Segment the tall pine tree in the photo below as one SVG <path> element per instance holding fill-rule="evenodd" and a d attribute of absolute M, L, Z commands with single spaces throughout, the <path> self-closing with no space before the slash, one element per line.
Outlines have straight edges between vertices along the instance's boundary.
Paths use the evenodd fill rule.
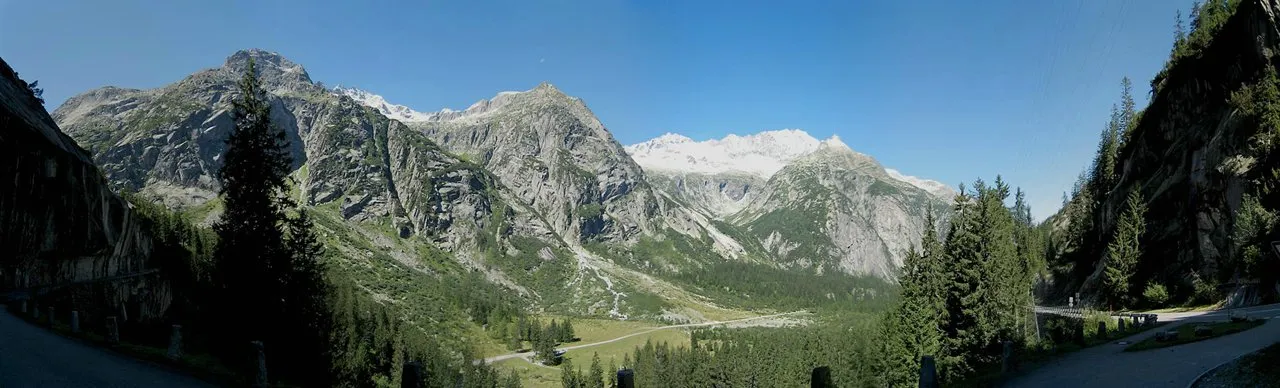
<path fill-rule="evenodd" d="M 947 274 L 943 272 L 942 245 L 936 233 L 936 222 L 931 211 L 926 218 L 926 232 L 922 238 L 919 251 L 913 249 L 907 252 L 899 278 L 901 290 L 901 299 L 894 309 L 888 312 L 883 322 L 881 339 L 883 370 L 883 377 L 890 386 L 908 387 L 918 385 L 918 362 L 923 355 L 943 358 L 943 334 L 942 330 Z"/>
<path fill-rule="evenodd" d="M 225 211 L 213 228 L 220 237 L 216 252 L 215 281 L 224 302 L 224 312 L 217 317 L 225 320 L 221 325 L 237 346 L 256 340 L 265 340 L 273 335 L 270 325 L 283 309 L 283 285 L 281 281 L 293 258 L 285 243 L 285 234 L 282 227 L 286 220 L 287 199 L 284 195 L 291 160 L 287 151 L 285 134 L 272 125 L 266 92 L 256 74 L 252 59 L 238 86 L 238 95 L 233 100 L 233 114 L 235 129 L 227 141 L 227 147 L 219 174 Z"/>
<path fill-rule="evenodd" d="M 287 194 L 288 175 L 292 162 L 285 133 L 270 122 L 271 111 L 266 91 L 256 73 L 256 66 L 252 58 L 237 86 L 238 95 L 232 100 L 235 129 L 227 140 L 227 147 L 219 174 L 224 213 L 213 228 L 219 237 L 215 255 L 213 298 L 219 312 L 209 318 L 223 336 L 216 342 L 225 356 L 238 359 L 247 353 L 249 341 L 264 341 L 279 374 L 313 385 L 323 384 L 326 374 L 313 371 L 330 369 L 325 365 L 330 313 L 327 309 L 328 293 L 319 259 L 321 246 L 313 234 L 311 221 L 304 211 L 291 220 L 287 213 L 294 205 Z"/>
<path fill-rule="evenodd" d="M 1126 306 L 1132 302 L 1133 285 L 1131 279 L 1141 254 L 1141 237 L 1145 232 L 1145 218 L 1146 206 L 1140 193 L 1135 188 L 1128 196 L 1127 205 L 1118 222 L 1114 238 L 1108 246 L 1104 266 L 1104 289 L 1109 300 L 1117 306 Z"/>

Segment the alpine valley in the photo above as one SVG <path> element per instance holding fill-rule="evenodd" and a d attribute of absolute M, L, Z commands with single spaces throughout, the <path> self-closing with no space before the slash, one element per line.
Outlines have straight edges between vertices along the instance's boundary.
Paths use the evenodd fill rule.
<path fill-rule="evenodd" d="M 870 303 L 893 279 L 906 251 L 922 240 L 928 212 L 945 224 L 955 192 L 943 184 L 901 174 L 850 148 L 836 137 L 821 141 L 800 130 L 790 129 L 701 141 L 670 133 L 629 147 L 620 144 L 584 102 L 545 82 L 526 91 L 500 92 L 465 109 L 422 112 L 389 102 L 373 92 L 343 87 L 327 88 L 311 79 L 306 69 L 278 54 L 257 49 L 236 52 L 220 67 L 200 71 L 167 86 L 149 90 L 103 87 L 72 97 L 51 114 L 61 129 L 88 151 L 114 188 L 165 204 L 193 222 L 209 226 L 222 210 L 217 175 L 234 122 L 231 114 L 235 83 L 253 60 L 267 92 L 273 120 L 291 142 L 293 199 L 313 212 L 329 263 L 381 303 L 401 306 L 408 322 L 450 324 L 462 333 L 479 328 L 464 318 L 471 311 L 438 295 L 458 282 L 479 282 L 479 287 L 536 313 L 624 320 L 648 319 L 675 322 L 707 322 L 746 309 L 782 310 L 792 305 L 782 301 Z M 762 273 L 784 274 L 812 288 L 813 299 L 750 280 Z"/>

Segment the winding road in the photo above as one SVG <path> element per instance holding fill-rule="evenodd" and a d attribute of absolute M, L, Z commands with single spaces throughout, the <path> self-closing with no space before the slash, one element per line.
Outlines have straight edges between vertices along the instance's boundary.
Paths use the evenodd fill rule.
<path fill-rule="evenodd" d="M 556 348 L 559 350 L 567 351 L 597 346 L 619 341 L 636 336 L 642 335 L 662 330 L 685 328 L 713 326 L 724 325 L 778 317 L 803 313 L 807 311 L 795 311 L 790 312 L 725 321 L 716 321 L 700 323 L 672 325 L 653 328 L 625 335 L 608 340 L 591 343 Z M 492 363 L 514 358 L 521 358 L 526 360 L 534 354 L 531 350 L 527 352 L 506 354 L 483 359 L 485 363 Z"/>
<path fill-rule="evenodd" d="M 4 309 L 0 309 L 0 386 L 9 387 L 214 387 L 198 379 L 167 370 L 162 367 L 133 359 L 61 336 L 22 320 Z"/>
<path fill-rule="evenodd" d="M 1157 330 L 1149 330 L 1108 344 L 1096 346 L 1065 355 L 1009 380 L 1005 385 L 1015 387 L 1043 387 L 1047 386 L 1092 387 L 1130 386 L 1137 387 L 1185 387 L 1203 373 L 1221 364 L 1270 345 L 1280 340 L 1280 303 L 1232 310 L 1268 320 L 1264 325 L 1242 332 L 1188 344 L 1137 352 L 1122 352 L 1127 345 L 1118 342 L 1134 343 L 1155 335 Z M 1227 320 L 1229 310 L 1220 311 L 1157 314 L 1160 322 L 1170 322 L 1164 330 L 1184 322 Z"/>

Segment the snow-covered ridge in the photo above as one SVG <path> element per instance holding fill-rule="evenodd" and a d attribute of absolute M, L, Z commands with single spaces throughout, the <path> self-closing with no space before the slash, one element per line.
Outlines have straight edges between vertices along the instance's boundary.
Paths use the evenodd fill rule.
<path fill-rule="evenodd" d="M 334 93 L 340 95 L 344 95 L 350 97 L 358 103 L 376 109 L 381 113 L 389 118 L 403 122 L 418 122 L 431 120 L 437 113 L 426 113 L 416 111 L 406 106 L 391 103 L 387 101 L 381 96 L 364 90 L 353 88 L 349 88 L 339 85 L 333 89 Z M 449 112 L 453 111 L 446 108 L 444 111 Z"/>
<path fill-rule="evenodd" d="M 891 178 L 907 183 L 926 191 L 934 195 L 944 199 L 951 200 L 958 193 L 948 185 L 940 182 L 906 175 L 894 169 L 886 168 L 885 170 Z"/>
<path fill-rule="evenodd" d="M 743 136 L 731 134 L 721 139 L 697 141 L 679 134 L 667 133 L 650 140 L 624 148 L 641 167 L 650 170 L 684 173 L 697 173 L 710 174 L 732 172 L 749 173 L 767 179 L 793 161 L 824 148 L 838 148 L 856 153 L 836 135 L 820 141 L 801 129 L 784 129 Z M 884 169 L 891 178 L 907 183 L 943 198 L 950 199 L 955 193 L 948 185 L 939 182 L 906 175 L 892 169 Z"/>
<path fill-rule="evenodd" d="M 645 142 L 624 147 L 634 160 L 645 169 L 679 172 L 707 173 L 740 172 L 756 175 L 766 179 L 794 160 L 817 150 L 822 142 L 802 130 L 785 129 L 744 136 L 731 134 L 721 139 L 695 141 L 680 134 L 668 133 Z M 826 141 L 842 144 L 834 137 Z"/>
<path fill-rule="evenodd" d="M 538 89 L 536 88 L 524 91 L 501 91 L 493 98 L 481 100 L 473 104 L 463 111 L 459 111 L 447 108 L 434 112 L 420 112 L 406 106 L 388 102 L 384 97 L 362 89 L 344 87 L 340 85 L 332 89 L 335 95 L 350 97 L 358 103 L 376 109 L 381 113 L 389 118 L 407 123 L 454 119 L 463 116 L 463 114 L 482 113 L 496 107 L 501 106 L 503 101 L 508 101 L 518 95 L 530 93 Z M 550 88 L 554 87 L 544 83 L 541 87 Z"/>

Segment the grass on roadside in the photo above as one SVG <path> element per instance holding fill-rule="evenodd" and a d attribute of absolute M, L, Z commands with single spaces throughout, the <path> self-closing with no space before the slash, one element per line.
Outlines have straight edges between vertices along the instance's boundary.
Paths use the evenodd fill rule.
<path fill-rule="evenodd" d="M 1280 343 L 1276 343 L 1256 352 L 1246 355 L 1219 368 L 1214 370 L 1195 383 L 1194 387 L 1225 387 L 1236 386 L 1280 388 Z"/>
<path fill-rule="evenodd" d="M 1123 350 L 1127 352 L 1155 349 L 1195 342 L 1244 331 L 1264 324 L 1265 320 L 1249 320 L 1236 322 L 1195 322 L 1183 324 L 1176 327 L 1177 337 L 1170 341 L 1159 341 L 1153 336 L 1127 347 Z M 1207 326 L 1213 331 L 1208 336 L 1196 336 L 1194 331 L 1197 326 Z"/>
<path fill-rule="evenodd" d="M 1193 312 L 1208 311 L 1220 309 L 1224 303 L 1220 302 L 1217 302 L 1219 303 L 1190 306 L 1171 307 L 1147 311 L 1144 313 L 1172 313 Z"/>

